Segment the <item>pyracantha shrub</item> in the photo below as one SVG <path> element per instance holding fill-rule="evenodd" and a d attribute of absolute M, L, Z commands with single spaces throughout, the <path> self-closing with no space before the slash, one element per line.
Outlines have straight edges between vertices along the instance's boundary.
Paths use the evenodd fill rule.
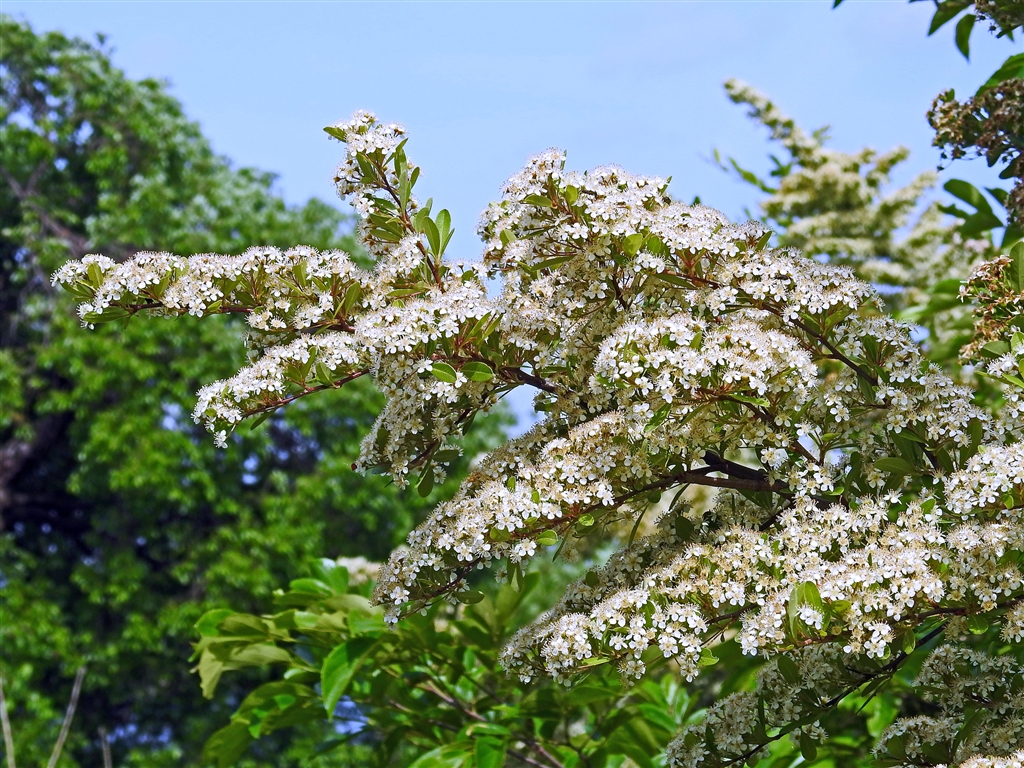
<path fill-rule="evenodd" d="M 515 387 L 533 386 L 541 418 L 531 430 L 482 458 L 454 498 L 441 504 L 379 572 L 374 596 L 392 622 L 439 599 L 470 599 L 470 573 L 489 565 L 516 586 L 533 559 L 556 548 L 567 553 L 656 517 L 656 525 L 570 587 L 559 602 L 509 641 L 504 666 L 525 679 L 544 674 L 567 682 L 599 664 L 614 663 L 626 678 L 641 677 L 652 657 L 670 657 L 687 680 L 713 661 L 715 644 L 735 637 L 746 653 L 766 658 L 755 688 L 723 698 L 669 746 L 673 766 L 718 766 L 753 761 L 770 742 L 789 735 L 808 753 L 827 736 L 819 721 L 855 692 L 878 691 L 921 649 L 928 657 L 916 675 L 926 714 L 899 720 L 880 737 L 878 758 L 888 765 L 1013 765 L 1024 737 L 1024 705 L 1019 658 L 1024 637 L 1024 426 L 1016 372 L 1024 356 L 1018 304 L 1006 299 L 995 314 L 1001 344 L 979 368 L 1007 392 L 998 416 L 974 403 L 972 391 L 927 362 L 905 325 L 885 314 L 875 290 L 847 268 L 768 246 L 771 232 L 756 222 L 734 225 L 715 209 L 673 201 L 665 179 L 632 175 L 613 165 L 582 173 L 565 170 L 565 154 L 552 149 L 529 160 L 481 217 L 482 263 L 444 260 L 452 221 L 411 194 L 420 170 L 407 160 L 405 130 L 362 113 L 327 130 L 347 146 L 335 180 L 361 216 L 360 237 L 377 264 L 366 271 L 340 250 L 253 248 L 239 256 L 142 253 L 121 265 L 98 255 L 67 264 L 53 279 L 81 298 L 81 317 L 87 325 L 150 311 L 162 315 L 244 313 L 253 362 L 233 377 L 202 389 L 194 415 L 225 443 L 236 426 L 307 395 L 368 375 L 388 399 L 355 464 L 430 491 L 474 418 Z M 1004 274 L 1019 294 L 1024 247 L 972 280 L 978 291 Z M 691 503 L 691 486 L 715 489 L 710 503 Z M 504 281 L 499 296 L 488 293 L 487 277 Z"/>

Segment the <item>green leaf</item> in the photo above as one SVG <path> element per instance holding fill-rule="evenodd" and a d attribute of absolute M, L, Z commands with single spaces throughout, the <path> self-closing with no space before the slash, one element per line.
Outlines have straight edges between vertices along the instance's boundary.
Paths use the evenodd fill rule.
<path fill-rule="evenodd" d="M 222 620 L 234 612 L 229 609 L 216 609 L 205 612 L 196 623 L 195 627 L 202 636 L 215 636 L 219 635 L 218 626 Z"/>
<path fill-rule="evenodd" d="M 964 282 L 957 278 L 949 278 L 940 281 L 931 287 L 929 292 L 933 294 L 945 294 L 959 297 L 960 289 Z"/>
<path fill-rule="evenodd" d="M 558 542 L 558 535 L 553 530 L 546 530 L 539 535 L 535 540 L 538 545 L 543 546 L 551 546 Z"/>
<path fill-rule="evenodd" d="M 915 470 L 910 463 L 903 459 L 895 457 L 885 457 L 874 461 L 875 468 L 886 473 L 901 476 L 908 476 L 914 474 Z"/>
<path fill-rule="evenodd" d="M 665 422 L 671 411 L 671 404 L 666 404 L 657 410 L 645 427 L 645 433 L 649 433 L 653 431 L 659 426 Z"/>
<path fill-rule="evenodd" d="M 476 768 L 501 768 L 505 763 L 506 743 L 493 738 L 478 738 L 475 740 L 474 753 Z"/>
<path fill-rule="evenodd" d="M 816 745 L 809 735 L 805 732 L 801 732 L 799 739 L 799 746 L 802 757 L 808 762 L 813 762 L 817 756 L 817 750 Z"/>
<path fill-rule="evenodd" d="M 219 768 L 227 768 L 237 762 L 254 739 L 249 732 L 247 723 L 238 720 L 215 732 L 207 741 L 203 749 L 203 759 L 208 762 L 212 762 Z"/>
<path fill-rule="evenodd" d="M 552 269 L 568 262 L 575 258 L 574 254 L 565 256 L 554 257 L 539 262 L 533 266 L 533 270 Z"/>
<path fill-rule="evenodd" d="M 525 197 L 523 201 L 524 203 L 536 206 L 549 208 L 552 207 L 552 203 L 549 198 L 539 195 L 532 194 Z"/>
<path fill-rule="evenodd" d="M 338 702 L 346 691 L 354 675 L 358 670 L 375 644 L 375 638 L 359 637 L 350 640 L 334 648 L 325 660 L 321 672 L 321 687 L 324 704 L 328 717 L 332 717 Z"/>
<path fill-rule="evenodd" d="M 992 213 L 991 207 L 983 193 L 971 184 L 965 181 L 958 179 L 951 179 L 942 186 L 946 191 L 955 197 L 969 204 L 978 211 Z"/>
<path fill-rule="evenodd" d="M 1005 276 L 1010 286 L 1017 291 L 1024 291 L 1024 242 L 1016 244 L 1010 251 L 1010 264 L 1006 267 Z"/>
<path fill-rule="evenodd" d="M 424 469 L 416 485 L 418 495 L 424 498 L 430 495 L 434 487 L 434 473 L 432 468 L 429 464 Z"/>
<path fill-rule="evenodd" d="M 690 280 L 678 275 L 667 273 L 654 273 L 653 277 L 659 280 L 675 286 L 687 288 L 691 288 L 693 285 Z"/>
<path fill-rule="evenodd" d="M 349 580 L 349 574 L 347 569 L 330 558 L 316 558 L 310 560 L 308 564 L 312 573 L 318 581 L 329 587 L 334 595 L 344 594 L 348 590 Z"/>
<path fill-rule="evenodd" d="M 930 24 L 928 32 L 929 36 L 933 34 L 940 28 L 954 18 L 962 11 L 971 4 L 962 0 L 947 0 L 944 2 L 937 3 L 937 7 Z"/>
<path fill-rule="evenodd" d="M 776 661 L 777 668 L 784 679 L 791 684 L 796 685 L 801 682 L 801 676 L 797 665 L 788 655 L 780 655 Z"/>
<path fill-rule="evenodd" d="M 1010 347 L 1008 343 L 1002 340 L 989 342 L 982 346 L 980 350 L 983 356 L 992 359 L 1000 357 L 1006 354 L 1010 351 Z"/>
<path fill-rule="evenodd" d="M 290 591 L 304 593 L 321 597 L 329 597 L 334 593 L 330 586 L 316 578 L 301 578 L 290 581 L 289 585 Z"/>
<path fill-rule="evenodd" d="M 442 237 L 448 233 L 451 227 L 451 217 L 450 213 L 447 209 L 443 209 L 436 215 L 436 223 L 439 233 Z"/>
<path fill-rule="evenodd" d="M 985 91 L 998 85 L 1006 80 L 1015 79 L 1024 79 L 1024 53 L 1019 53 L 1009 57 L 997 71 L 979 89 L 976 95 L 980 95 Z"/>
<path fill-rule="evenodd" d="M 989 629 L 989 623 L 987 619 L 980 615 L 975 614 L 968 617 L 968 629 L 973 634 L 983 634 Z"/>
<path fill-rule="evenodd" d="M 975 16 L 969 13 L 963 16 L 957 24 L 955 32 L 955 44 L 964 57 L 969 60 L 970 55 L 969 44 L 970 37 L 976 20 Z"/>
<path fill-rule="evenodd" d="M 436 256 L 440 256 L 440 234 L 436 225 L 432 219 L 428 216 L 424 216 L 421 221 L 422 229 L 427 238 L 431 252 Z"/>
<path fill-rule="evenodd" d="M 458 601 L 463 604 L 474 605 L 481 602 L 485 597 L 484 593 L 476 590 L 471 590 L 463 592 L 457 593 L 454 595 Z"/>
<path fill-rule="evenodd" d="M 327 133 L 327 134 L 341 141 L 345 141 L 346 135 L 344 131 L 334 126 L 327 126 L 322 129 Z"/>
<path fill-rule="evenodd" d="M 252 422 L 250 426 L 250 431 L 254 430 L 264 422 L 272 415 L 272 411 L 264 411 L 264 412 L 255 417 Z"/>
<path fill-rule="evenodd" d="M 494 377 L 494 370 L 487 364 L 482 362 L 473 361 L 463 364 L 460 370 L 469 381 L 483 382 L 491 381 Z"/>
<path fill-rule="evenodd" d="M 437 254 L 439 256 L 443 254 L 454 232 L 451 227 L 451 215 L 447 209 L 443 209 L 437 214 L 436 221 L 437 227 L 439 231 L 440 243 L 440 248 Z"/>
<path fill-rule="evenodd" d="M 510 569 L 509 578 L 509 585 L 516 593 L 522 593 L 525 583 L 523 571 L 520 563 L 514 563 Z"/>
<path fill-rule="evenodd" d="M 639 233 L 635 233 L 628 236 L 623 240 L 622 251 L 629 257 L 635 256 L 639 250 L 643 242 L 644 236 Z"/>
<path fill-rule="evenodd" d="M 720 660 L 710 649 L 705 647 L 706 648 L 702 648 L 700 656 L 697 663 L 698 667 L 702 667 L 712 666 Z"/>
<path fill-rule="evenodd" d="M 450 365 L 442 362 L 432 364 L 431 371 L 435 378 L 446 383 L 455 383 L 457 380 L 456 370 Z"/>
<path fill-rule="evenodd" d="M 901 638 L 901 647 L 904 653 L 908 655 L 912 653 L 915 649 L 917 644 L 917 639 L 916 634 L 913 629 L 906 629 Z"/>

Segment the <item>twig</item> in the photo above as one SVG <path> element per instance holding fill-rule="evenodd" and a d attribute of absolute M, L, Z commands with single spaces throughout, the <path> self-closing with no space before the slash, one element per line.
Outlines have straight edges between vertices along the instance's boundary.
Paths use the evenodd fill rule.
<path fill-rule="evenodd" d="M 16 768 L 15 755 L 13 737 L 8 716 L 8 712 L 6 702 L 3 691 L 3 685 L 2 676 L 0 676 L 0 723 L 2 723 L 2 729 L 8 768 Z"/>
<path fill-rule="evenodd" d="M 70 698 L 67 711 L 56 743 L 53 751 L 47 764 L 47 768 L 55 768 L 57 762 L 63 749 L 77 705 L 82 683 L 85 673 L 85 667 L 81 666 L 77 671 Z"/>
<path fill-rule="evenodd" d="M 100 739 L 103 761 L 104 768 L 113 768 L 110 746 L 106 729 L 101 727 L 97 729 Z"/>

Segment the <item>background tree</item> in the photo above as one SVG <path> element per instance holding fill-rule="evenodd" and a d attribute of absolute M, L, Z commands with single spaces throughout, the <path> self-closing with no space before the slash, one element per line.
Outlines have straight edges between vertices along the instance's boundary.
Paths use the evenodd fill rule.
<path fill-rule="evenodd" d="M 2 516 L 2 672 L 21 764 L 43 764 L 53 745 L 77 667 L 88 668 L 62 765 L 100 764 L 99 727 L 108 731 L 117 765 L 195 765 L 202 743 L 218 725 L 214 712 L 237 701 L 239 687 L 232 680 L 211 711 L 186 665 L 193 624 L 206 609 L 226 604 L 257 607 L 306 557 L 345 554 L 384 556 L 431 503 L 378 477 L 362 479 L 348 470 L 381 399 L 361 383 L 299 407 L 235 438 L 229 454 L 215 449 L 191 421 L 191 392 L 200 382 L 229 373 L 244 361 L 235 322 L 134 324 L 84 335 L 66 298 L 53 290 L 47 275 L 66 261 L 97 249 L 121 258 L 138 249 L 170 245 L 188 251 L 236 251 L 253 243 L 309 242 L 323 248 L 353 245 L 346 216 L 317 199 L 299 207 L 288 207 L 274 191 L 272 174 L 234 167 L 216 154 L 161 82 L 129 80 L 111 64 L 109 50 L 55 33 L 37 34 L 26 25 L 0 17 L 0 120 L 0 512 Z M 287 740 L 261 743 L 256 753 L 276 765 L 287 765 Z M 466 452 L 471 455 L 495 433 L 489 426 Z"/>

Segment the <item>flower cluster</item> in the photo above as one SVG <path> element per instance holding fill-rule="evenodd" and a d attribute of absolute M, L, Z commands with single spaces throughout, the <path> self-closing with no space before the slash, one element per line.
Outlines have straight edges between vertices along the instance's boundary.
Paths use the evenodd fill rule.
<path fill-rule="evenodd" d="M 83 299 L 83 320 L 92 323 L 150 310 L 166 314 L 237 312 L 247 315 L 255 361 L 230 379 L 203 388 L 195 416 L 224 437 L 241 421 L 357 377 L 370 376 L 388 401 L 362 446 L 357 468 L 382 470 L 429 493 L 474 417 L 516 386 L 532 386 L 542 418 L 533 429 L 482 458 L 454 498 L 440 504 L 380 570 L 373 595 L 391 621 L 440 599 L 462 599 L 472 570 L 494 565 L 515 585 L 534 558 L 556 547 L 568 551 L 633 530 L 619 552 L 571 586 L 555 606 L 512 638 L 503 663 L 525 679 L 544 674 L 562 681 L 610 661 L 628 678 L 641 677 L 653 654 L 672 659 L 685 679 L 697 677 L 723 638 L 735 637 L 744 652 L 768 658 L 757 691 L 726 698 L 676 740 L 669 755 L 671 765 L 716 765 L 752 758 L 790 722 L 801 745 L 823 738 L 817 720 L 857 687 L 891 673 L 919 643 L 967 627 L 1017 643 L 1024 634 L 1024 475 L 1019 398 L 996 419 L 975 404 L 972 392 L 930 364 L 903 324 L 884 314 L 878 295 L 851 270 L 768 245 L 771 232 L 755 222 L 736 226 L 710 208 L 673 201 L 664 180 L 605 166 L 585 173 L 566 170 L 564 153 L 549 149 L 511 178 L 481 219 L 482 265 L 445 260 L 451 217 L 411 196 L 418 172 L 405 156 L 405 131 L 362 114 L 327 131 L 347 144 L 336 182 L 364 217 L 359 233 L 376 266 L 363 270 L 346 254 L 255 248 L 240 256 L 141 254 L 122 265 L 94 256 L 65 266 L 54 279 Z M 988 365 L 989 376 L 1010 376 L 1024 346 L 1014 336 Z M 956 712 L 899 728 L 932 745 Z M 1004 755 L 1001 726 L 993 721 L 975 741 L 977 754 Z M 487 294 L 487 276 L 503 278 L 501 295 Z M 692 503 L 694 486 L 711 489 L 710 502 Z M 789 136 L 796 151 L 812 151 L 805 136 Z M 653 509 L 654 532 L 634 536 Z"/>

